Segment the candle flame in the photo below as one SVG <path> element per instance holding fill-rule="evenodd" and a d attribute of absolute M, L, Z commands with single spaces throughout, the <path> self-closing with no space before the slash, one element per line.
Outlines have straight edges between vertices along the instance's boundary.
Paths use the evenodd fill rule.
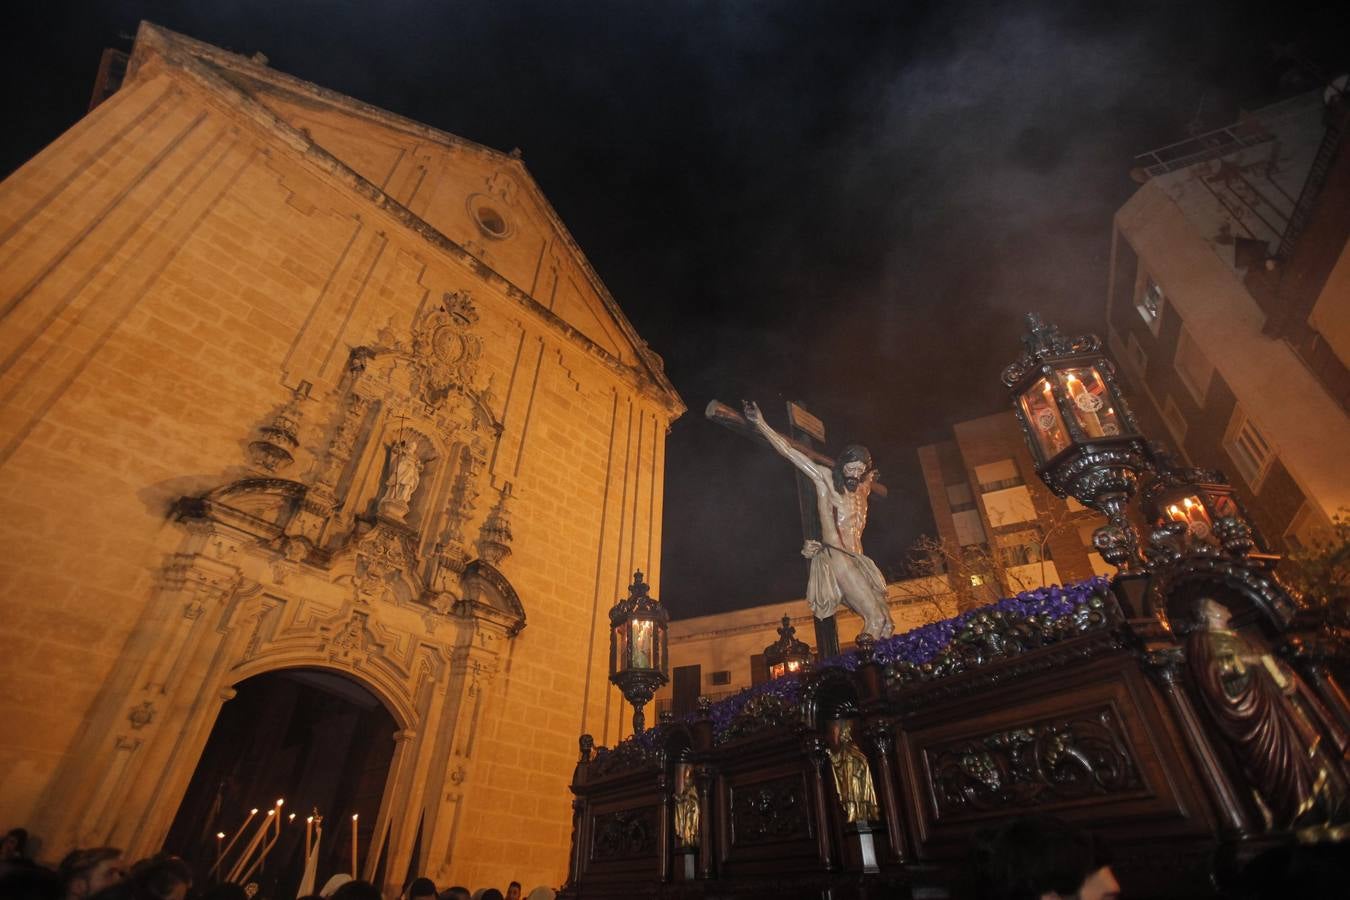
<path fill-rule="evenodd" d="M 311 823 L 315 820 L 313 816 L 309 816 L 306 820 L 307 823 Z"/>
<path fill-rule="evenodd" d="M 357 820 L 359 814 L 353 814 L 352 817 L 353 821 Z"/>
<path fill-rule="evenodd" d="M 216 836 L 218 839 L 222 839 L 226 836 L 224 832 L 218 832 Z"/>
<path fill-rule="evenodd" d="M 284 798 L 279 798 L 276 802 L 276 807 L 280 807 L 285 803 Z"/>
<path fill-rule="evenodd" d="M 289 821 L 293 821 L 296 817 L 296 813 L 291 813 L 288 818 Z"/>
<path fill-rule="evenodd" d="M 250 811 L 250 816 L 254 815 L 258 812 L 258 808 L 255 808 Z"/>
<path fill-rule="evenodd" d="M 271 816 L 275 815 L 276 811 L 277 810 L 273 809 L 267 812 L 267 816 L 271 817 Z"/>

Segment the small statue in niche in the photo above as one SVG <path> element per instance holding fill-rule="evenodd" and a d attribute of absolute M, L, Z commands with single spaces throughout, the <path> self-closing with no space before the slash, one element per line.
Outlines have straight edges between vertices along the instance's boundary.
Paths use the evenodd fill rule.
<path fill-rule="evenodd" d="M 852 736 L 853 722 L 841 719 L 832 726 L 835 736 L 828 751 L 837 793 L 844 810 L 847 823 L 879 819 L 879 812 L 872 778 L 866 756 L 857 745 Z"/>
<path fill-rule="evenodd" d="M 676 770 L 676 779 L 677 787 L 674 798 L 674 828 L 678 847 L 682 849 L 697 847 L 700 818 L 698 795 L 692 774 L 692 767 L 682 763 Z"/>
<path fill-rule="evenodd" d="M 1229 742 L 1276 829 L 1300 829 L 1344 822 L 1347 813 L 1345 785 L 1320 746 L 1321 736 L 1292 697 L 1297 689 L 1296 678 L 1268 653 L 1258 653 L 1246 639 L 1231 629 L 1229 610 L 1209 597 L 1198 602 L 1199 626 L 1188 638 L 1187 659 L 1205 704 L 1217 728 Z"/>
<path fill-rule="evenodd" d="M 418 444 L 416 438 L 398 440 L 391 446 L 389 472 L 384 485 L 384 494 L 381 499 L 381 503 L 390 503 L 406 507 L 410 502 L 418 485 L 423 464 L 417 454 Z"/>

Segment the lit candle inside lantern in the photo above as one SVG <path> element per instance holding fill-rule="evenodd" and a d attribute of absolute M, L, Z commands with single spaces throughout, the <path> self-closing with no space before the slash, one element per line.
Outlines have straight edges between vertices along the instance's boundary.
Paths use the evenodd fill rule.
<path fill-rule="evenodd" d="M 1074 402 L 1077 416 L 1088 432 L 1089 437 L 1100 437 L 1104 436 L 1099 417 L 1091 407 L 1091 400 L 1082 400 L 1081 398 L 1090 397 L 1091 393 L 1081 381 L 1072 373 L 1067 373 L 1066 378 L 1066 385 L 1071 398 Z"/>
<path fill-rule="evenodd" d="M 358 869 L 358 814 L 352 814 L 351 864 L 353 879 L 359 878 Z"/>

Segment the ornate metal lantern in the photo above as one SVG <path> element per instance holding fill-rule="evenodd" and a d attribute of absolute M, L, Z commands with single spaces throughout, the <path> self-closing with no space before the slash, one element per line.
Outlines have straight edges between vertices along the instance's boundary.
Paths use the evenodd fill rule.
<path fill-rule="evenodd" d="M 618 601 L 610 610 L 610 681 L 619 687 L 627 700 L 634 706 L 633 725 L 635 734 L 644 730 L 643 708 L 652 698 L 655 691 L 669 680 L 668 671 L 667 638 L 669 614 L 657 599 L 649 596 L 650 587 L 643 580 L 643 573 L 639 570 L 635 574 L 627 597 Z"/>
<path fill-rule="evenodd" d="M 1141 507 L 1151 526 L 1157 528 L 1177 523 L 1185 526 L 1185 541 L 1191 545 L 1206 544 L 1214 548 L 1224 548 L 1224 535 L 1231 533 L 1235 523 L 1240 523 L 1260 552 L 1256 555 L 1259 560 L 1266 556 L 1267 549 L 1261 537 L 1250 526 L 1250 520 L 1223 473 L 1213 470 L 1176 466 L 1170 454 L 1156 447 L 1151 450 L 1157 469 L 1141 490 Z"/>
<path fill-rule="evenodd" d="M 764 659 L 771 678 L 778 678 L 788 674 L 799 673 L 811 663 L 811 651 L 810 646 L 795 637 L 795 629 L 791 624 L 789 616 L 785 614 L 777 631 L 780 639 L 764 648 Z"/>
<path fill-rule="evenodd" d="M 1042 480 L 1060 497 L 1070 496 L 1106 515 L 1110 524 L 1098 530 L 1093 541 L 1105 559 L 1127 574 L 1138 571 L 1138 539 L 1125 514 L 1141 474 L 1152 469 L 1145 440 L 1114 378 L 1114 368 L 1101 349 L 1101 342 L 1094 334 L 1068 338 L 1033 314 L 1027 314 L 1029 333 L 1023 338 L 1024 350 L 1020 358 L 1003 371 L 1003 380 L 1014 396 L 1014 409 Z"/>

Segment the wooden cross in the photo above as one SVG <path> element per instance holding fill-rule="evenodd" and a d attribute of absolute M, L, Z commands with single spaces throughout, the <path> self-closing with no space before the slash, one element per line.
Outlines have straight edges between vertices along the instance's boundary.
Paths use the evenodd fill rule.
<path fill-rule="evenodd" d="M 788 401 L 789 428 L 785 436 L 790 445 L 817 463 L 833 469 L 835 461 L 821 451 L 820 446 L 824 441 L 824 425 L 799 403 Z M 804 540 L 821 540 L 819 517 L 817 511 L 815 487 L 806 475 L 796 471 L 796 480 L 800 514 Z M 732 431 L 769 447 L 768 443 L 755 427 L 733 408 L 714 399 L 705 409 L 706 418 Z M 839 644 L 835 616 L 824 619 L 813 618 L 817 651 L 820 659 L 839 654 Z M 885 487 L 878 481 L 873 481 L 871 489 L 872 496 L 884 498 L 887 494 Z"/>

